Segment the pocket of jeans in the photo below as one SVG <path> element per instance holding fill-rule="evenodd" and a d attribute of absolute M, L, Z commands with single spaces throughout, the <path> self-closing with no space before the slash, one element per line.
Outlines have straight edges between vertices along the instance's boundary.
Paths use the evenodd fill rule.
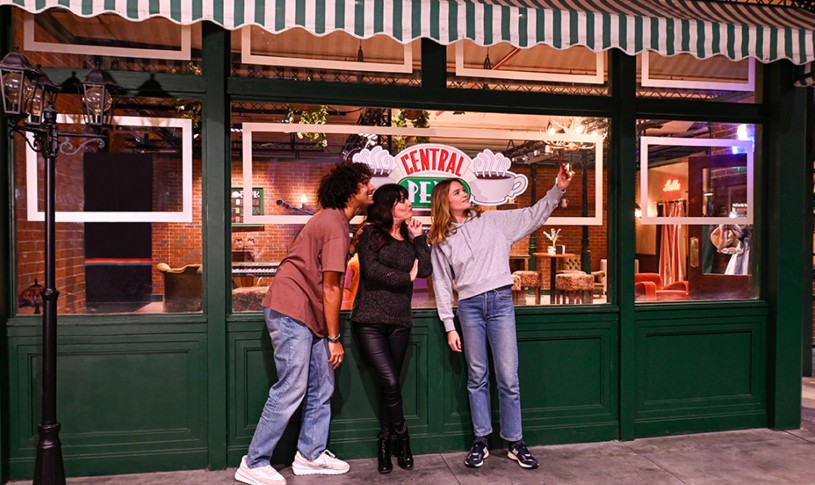
<path fill-rule="evenodd" d="M 496 298 L 500 300 L 512 300 L 512 291 L 511 286 L 505 286 L 494 290 L 496 293 Z"/>

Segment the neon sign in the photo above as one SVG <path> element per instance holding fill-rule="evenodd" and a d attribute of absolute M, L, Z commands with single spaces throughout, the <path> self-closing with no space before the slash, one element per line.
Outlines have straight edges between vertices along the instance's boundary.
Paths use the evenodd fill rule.
<path fill-rule="evenodd" d="M 662 188 L 662 192 L 677 192 L 681 190 L 681 185 L 679 179 L 674 178 L 666 180 Z"/>

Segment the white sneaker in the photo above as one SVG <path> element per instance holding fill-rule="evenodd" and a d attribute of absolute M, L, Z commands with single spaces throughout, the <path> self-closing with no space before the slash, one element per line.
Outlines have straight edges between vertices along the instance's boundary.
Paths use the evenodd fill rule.
<path fill-rule="evenodd" d="M 234 477 L 237 481 L 251 485 L 285 485 L 287 480 L 280 474 L 273 467 L 269 465 L 253 468 L 249 468 L 246 462 L 248 456 L 243 456 L 240 466 L 235 473 Z"/>
<path fill-rule="evenodd" d="M 325 450 L 318 458 L 312 461 L 307 460 L 299 451 L 296 453 L 294 461 L 292 465 L 292 470 L 295 475 L 312 475 L 316 474 L 335 475 L 347 473 L 350 469 L 350 465 L 348 463 L 338 459 L 330 451 Z"/>

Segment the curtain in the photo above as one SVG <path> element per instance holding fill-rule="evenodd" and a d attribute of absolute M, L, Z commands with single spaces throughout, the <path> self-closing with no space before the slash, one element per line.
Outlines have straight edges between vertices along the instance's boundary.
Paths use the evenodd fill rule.
<path fill-rule="evenodd" d="M 687 231 L 684 225 L 674 224 L 662 224 L 661 235 L 659 273 L 665 285 L 686 279 Z M 663 216 L 668 217 L 684 217 L 686 213 L 686 204 L 684 200 L 664 202 Z"/>

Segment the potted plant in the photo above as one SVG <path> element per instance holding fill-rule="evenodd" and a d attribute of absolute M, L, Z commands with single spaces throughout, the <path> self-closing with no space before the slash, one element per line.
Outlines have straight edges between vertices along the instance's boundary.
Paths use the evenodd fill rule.
<path fill-rule="evenodd" d="M 549 232 L 543 230 L 543 234 L 549 239 L 551 243 L 547 250 L 548 254 L 557 254 L 557 240 L 559 236 L 561 229 L 556 229 L 552 228 Z"/>
<path fill-rule="evenodd" d="M 412 127 L 419 128 L 429 128 L 429 122 L 430 114 L 427 110 L 409 109 L 400 109 L 392 120 L 392 126 L 399 127 L 407 127 L 409 120 Z M 398 135 L 394 137 L 396 151 L 397 153 L 405 149 L 407 145 L 407 141 L 406 137 Z M 428 137 L 415 137 L 414 142 L 417 144 L 430 142 Z"/>
<path fill-rule="evenodd" d="M 328 107 L 324 105 L 315 106 L 311 105 L 291 105 L 289 109 L 286 122 L 290 123 L 294 121 L 295 116 L 299 116 L 299 124 L 321 125 L 327 123 Z M 328 143 L 326 133 L 322 132 L 298 132 L 296 136 L 300 139 L 304 138 L 312 141 L 317 147 L 326 147 Z"/>

